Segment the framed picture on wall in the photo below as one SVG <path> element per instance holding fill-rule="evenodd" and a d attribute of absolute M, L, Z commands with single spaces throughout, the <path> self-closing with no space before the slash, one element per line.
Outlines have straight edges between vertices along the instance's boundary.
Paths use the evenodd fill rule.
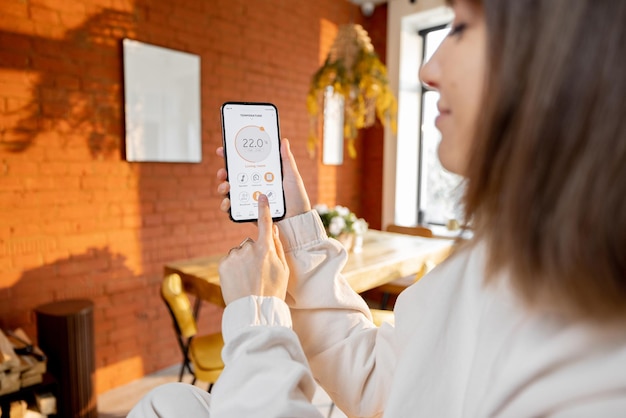
<path fill-rule="evenodd" d="M 202 157 L 201 148 L 200 56 L 124 38 L 123 43 L 125 138 L 126 161 L 138 162 L 200 162 Z"/>

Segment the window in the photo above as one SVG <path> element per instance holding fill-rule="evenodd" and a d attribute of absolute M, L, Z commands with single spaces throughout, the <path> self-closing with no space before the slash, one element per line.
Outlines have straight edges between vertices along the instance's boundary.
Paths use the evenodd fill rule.
<path fill-rule="evenodd" d="M 419 132 L 418 190 L 417 195 L 418 216 L 417 223 L 444 225 L 451 219 L 461 219 L 462 211 L 459 203 L 463 192 L 461 183 L 463 178 L 443 169 L 437 155 L 437 150 L 441 137 L 434 123 L 438 113 L 436 105 L 440 94 L 422 85 L 421 90 L 421 128 Z M 447 34 L 449 29 L 445 27 L 440 26 L 419 31 L 423 44 L 422 64 L 426 62 L 436 50 Z"/>
<path fill-rule="evenodd" d="M 394 222 L 400 225 L 410 225 L 421 224 L 444 225 L 451 219 L 461 219 L 462 209 L 459 203 L 463 192 L 462 185 L 462 178 L 443 169 L 437 155 L 437 149 L 442 138 L 435 126 L 439 93 L 423 86 L 418 78 L 419 69 L 432 55 L 448 33 L 448 28 L 440 23 L 451 21 L 445 14 L 445 19 L 433 24 L 431 15 L 418 16 L 413 26 L 413 30 L 403 31 L 400 52 L 399 72 L 398 123 L 397 150 L 396 160 Z M 427 26 L 422 24 L 429 19 L 432 23 Z"/>

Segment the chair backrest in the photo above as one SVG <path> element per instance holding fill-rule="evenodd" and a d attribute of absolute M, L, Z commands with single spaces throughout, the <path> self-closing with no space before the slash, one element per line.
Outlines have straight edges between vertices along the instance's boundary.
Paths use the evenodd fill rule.
<path fill-rule="evenodd" d="M 183 290 L 182 281 L 178 274 L 169 274 L 163 280 L 161 288 L 161 294 L 169 309 L 174 321 L 175 326 L 181 336 L 188 338 L 196 335 L 197 331 L 197 327 L 190 301 L 187 295 Z"/>
<path fill-rule="evenodd" d="M 389 224 L 386 229 L 389 232 L 393 232 L 406 234 L 410 235 L 426 237 L 431 238 L 433 237 L 433 232 L 429 228 L 421 226 L 410 226 L 412 227 Z"/>

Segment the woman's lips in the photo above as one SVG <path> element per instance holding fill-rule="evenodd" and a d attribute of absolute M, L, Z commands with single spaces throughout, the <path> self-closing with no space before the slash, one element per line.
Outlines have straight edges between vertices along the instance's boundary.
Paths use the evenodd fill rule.
<path fill-rule="evenodd" d="M 443 108 L 438 106 L 439 115 L 436 117 L 435 121 L 435 125 L 438 129 L 439 128 L 439 124 L 451 113 L 449 109 Z"/>

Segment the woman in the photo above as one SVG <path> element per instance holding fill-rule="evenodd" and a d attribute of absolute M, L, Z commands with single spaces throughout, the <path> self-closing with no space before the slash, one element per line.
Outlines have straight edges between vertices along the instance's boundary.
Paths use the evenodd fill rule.
<path fill-rule="evenodd" d="M 272 226 L 266 198 L 259 199 L 259 239 L 235 248 L 219 267 L 226 308 L 223 321 L 225 370 L 214 388 L 210 402 L 211 416 L 319 416 L 310 402 L 314 389 L 313 376 L 349 416 L 504 417 L 614 417 L 626 415 L 626 119 L 622 115 L 626 107 L 626 3 L 609 0 L 458 0 L 453 3 L 455 18 L 449 35 L 421 73 L 422 80 L 441 93 L 437 126 L 443 135 L 438 155 L 445 168 L 467 177 L 466 218 L 473 225 L 475 239 L 399 297 L 395 307 L 396 325 L 377 328 L 371 323 L 368 308 L 339 275 L 347 254 L 337 242 L 327 238 L 317 214 L 312 211 L 287 140 L 283 147 L 288 218 Z M 198 401 L 185 404 L 198 414 L 208 409 L 208 395 L 179 385 L 176 390 Z M 137 408 L 158 409 L 169 402 L 168 396 L 152 395 Z M 218 172 L 220 194 L 226 195 L 229 189 L 224 169 Z M 229 202 L 225 197 L 221 209 L 228 210 Z"/>

